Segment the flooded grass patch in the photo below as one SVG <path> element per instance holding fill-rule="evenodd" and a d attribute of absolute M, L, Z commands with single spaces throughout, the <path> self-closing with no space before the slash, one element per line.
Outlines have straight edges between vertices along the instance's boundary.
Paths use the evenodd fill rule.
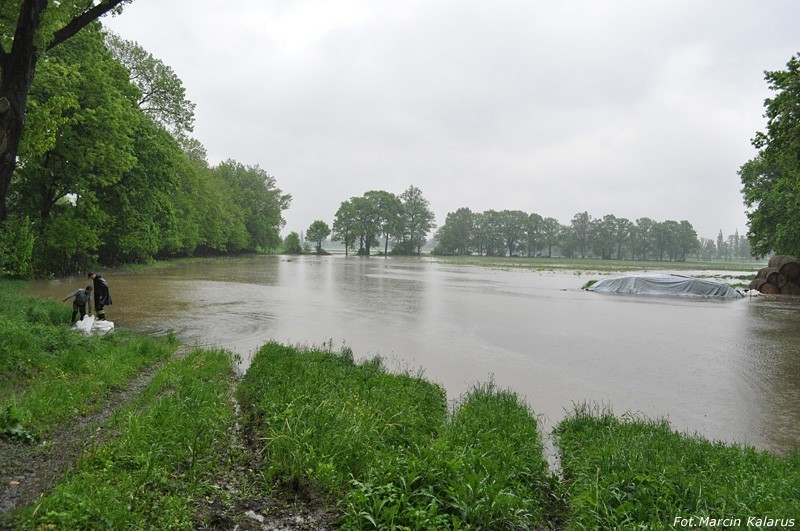
<path fill-rule="evenodd" d="M 437 263 L 452 265 L 464 265 L 506 269 L 528 269 L 538 271 L 574 271 L 577 275 L 596 273 L 669 271 L 704 272 L 710 271 L 721 272 L 744 272 L 753 271 L 753 276 L 759 268 L 766 266 L 766 262 L 746 261 L 733 261 L 729 262 L 721 261 L 708 262 L 692 261 L 679 262 L 648 260 L 612 260 L 565 258 L 546 258 L 504 257 L 474 256 L 450 256 L 430 258 Z"/>
<path fill-rule="evenodd" d="M 544 521 L 544 501 L 548 487 L 547 470 L 535 417 L 513 393 L 497 391 L 493 386 L 478 387 L 464 397 L 451 416 L 447 412 L 445 392 L 438 386 L 411 375 L 387 374 L 376 359 L 356 365 L 349 352 L 302 351 L 271 343 L 259 351 L 237 393 L 246 415 L 245 425 L 251 428 L 263 445 L 263 480 L 280 488 L 299 488 L 323 492 L 339 502 L 343 515 L 339 523 L 346 529 L 381 528 L 529 528 Z"/>
<path fill-rule="evenodd" d="M 558 425 L 555 432 L 561 453 L 564 495 L 568 503 L 567 524 L 570 529 L 595 529 L 701 527 L 743 528 L 766 525 L 765 521 L 782 522 L 777 527 L 792 527 L 800 522 L 800 454 L 783 458 L 749 448 L 709 441 L 699 437 L 674 432 L 667 422 L 616 416 L 584 405 Z"/>
<path fill-rule="evenodd" d="M 108 428 L 117 435 L 108 442 L 87 449 L 75 469 L 56 485 L 51 493 L 12 516 L 14 527 L 29 529 L 86 529 L 99 527 L 113 529 L 192 529 L 205 526 L 196 521 L 199 501 L 216 492 L 212 479 L 225 450 L 226 436 L 234 419 L 229 400 L 234 373 L 230 354 L 220 351 L 204 351 L 196 350 L 183 359 L 171 362 L 162 369 L 139 396 L 113 418 Z"/>

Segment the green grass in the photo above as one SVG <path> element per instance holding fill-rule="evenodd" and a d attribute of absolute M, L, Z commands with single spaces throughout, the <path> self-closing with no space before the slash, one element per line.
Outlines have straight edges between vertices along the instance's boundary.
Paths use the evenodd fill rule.
<path fill-rule="evenodd" d="M 44 301 L 31 297 L 23 297 L 18 293 L 24 284 L 4 281 L 0 283 L 0 380 L 8 383 L 0 389 L 0 434 L 12 438 L 30 440 L 46 435 L 54 427 L 70 418 L 95 411 L 102 406 L 104 398 L 111 392 L 122 387 L 139 373 L 141 369 L 171 355 L 178 346 L 174 337 L 156 338 L 119 332 L 97 337 L 87 337 L 69 328 L 71 310 L 52 301 Z"/>
<path fill-rule="evenodd" d="M 233 368 L 230 355 L 222 351 L 195 350 L 184 359 L 171 362 L 157 374 L 142 394 L 115 416 L 108 428 L 117 435 L 107 443 L 90 448 L 78 464 L 48 495 L 14 515 L 14 527 L 25 529 L 84 529 L 97 528 L 120 529 L 194 529 L 208 524 L 198 520 L 198 506 L 204 497 L 213 495 L 219 490 L 212 481 L 215 472 L 224 458 L 234 417 L 230 402 Z"/>
<path fill-rule="evenodd" d="M 447 414 L 445 391 L 421 378 L 384 372 L 378 359 L 356 364 L 348 350 L 341 355 L 321 350 L 301 350 L 270 343 L 258 352 L 236 395 L 245 410 L 245 423 L 263 444 L 263 478 L 268 484 L 325 493 L 333 500 L 340 500 L 343 516 L 340 523 L 344 529 L 384 528 L 405 529 L 474 528 L 527 528 L 545 521 L 544 507 L 549 487 L 540 434 L 534 415 L 513 393 L 499 391 L 490 385 L 479 387 L 464 397 L 452 415 Z"/>
<path fill-rule="evenodd" d="M 474 388 L 461 400 L 449 422 L 443 425 L 437 437 L 409 447 L 395 448 L 369 469 L 363 480 L 354 480 L 352 489 L 343 500 L 344 513 L 342 524 L 345 529 L 528 529 L 546 524 L 545 511 L 549 489 L 547 467 L 536 420 L 525 404 L 521 403 L 515 394 L 486 385 Z"/>
<path fill-rule="evenodd" d="M 446 415 L 446 395 L 440 387 L 409 375 L 391 375 L 382 370 L 379 358 L 357 365 L 348 350 L 343 356 L 320 350 L 299 351 L 291 347 L 270 343 L 260 349 L 237 390 L 237 396 L 245 414 L 245 424 L 264 441 L 264 474 L 267 481 L 279 481 L 285 484 L 310 483 L 326 492 L 337 495 L 347 490 L 351 477 L 359 477 L 389 448 L 406 446 L 434 435 Z"/>
<path fill-rule="evenodd" d="M 694 518 L 695 524 L 705 517 L 714 521 L 728 519 L 726 527 L 748 528 L 748 518 L 795 519 L 795 524 L 800 523 L 800 454 L 783 458 L 749 448 L 709 441 L 702 438 L 674 432 L 667 422 L 615 417 L 611 413 L 594 410 L 584 405 L 559 424 L 555 431 L 562 456 L 564 494 L 568 504 L 568 529 L 660 529 L 681 527 L 676 518 Z"/>

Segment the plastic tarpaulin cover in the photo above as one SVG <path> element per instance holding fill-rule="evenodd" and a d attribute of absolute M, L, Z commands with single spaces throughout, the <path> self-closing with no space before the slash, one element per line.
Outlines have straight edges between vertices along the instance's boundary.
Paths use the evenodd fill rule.
<path fill-rule="evenodd" d="M 665 274 L 647 274 L 645 275 L 632 275 L 616 277 L 602 280 L 587 288 L 590 291 L 609 293 L 654 295 L 738 298 L 742 296 L 738 291 L 726 284 L 703 279 L 677 275 Z"/>

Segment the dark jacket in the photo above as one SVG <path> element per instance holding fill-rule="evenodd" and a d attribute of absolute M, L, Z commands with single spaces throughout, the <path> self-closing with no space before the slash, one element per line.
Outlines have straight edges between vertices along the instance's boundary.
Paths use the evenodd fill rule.
<path fill-rule="evenodd" d="M 100 303 L 104 305 L 111 305 L 112 302 L 109 291 L 109 286 L 106 280 L 99 274 L 95 274 L 93 281 L 94 299 L 96 304 Z"/>

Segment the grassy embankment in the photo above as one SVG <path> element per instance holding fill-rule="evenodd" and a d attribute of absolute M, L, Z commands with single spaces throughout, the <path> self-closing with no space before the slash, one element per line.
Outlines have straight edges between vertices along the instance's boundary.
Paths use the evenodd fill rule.
<path fill-rule="evenodd" d="M 294 492 L 324 500 L 340 509 L 340 526 L 351 529 L 380 528 L 438 529 L 443 528 L 529 529 L 562 526 L 572 529 L 596 528 L 679 527 L 675 517 L 740 518 L 743 529 L 749 517 L 783 519 L 783 528 L 800 515 L 800 458 L 783 458 L 674 433 L 664 423 L 619 419 L 607 414 L 580 409 L 555 429 L 562 455 L 563 480 L 548 474 L 535 416 L 515 395 L 487 385 L 474 388 L 449 411 L 443 389 L 416 376 L 387 374 L 377 359 L 355 364 L 350 352 L 303 351 L 271 343 L 260 350 L 236 393 L 242 408 L 241 421 L 252 445 L 254 483 L 260 492 Z M 218 480 L 241 468 L 239 452 L 228 452 L 235 413 L 230 402 L 232 362 L 226 353 L 198 351 L 165 366 L 136 400 L 110 420 L 113 437 L 87 450 L 77 466 L 49 494 L 14 516 L 20 528 L 52 525 L 69 529 L 94 525 L 141 528 L 187 528 L 211 525 L 207 499 L 221 499 L 229 507 L 248 493 L 223 493 Z M 5 291 L 0 316 L 4 324 L 13 323 L 18 339 L 31 355 L 39 348 L 42 358 L 23 372 L 27 379 L 2 396 L 19 418 L 34 420 L 21 425 L 23 432 L 45 435 L 89 406 L 93 398 L 78 399 L 64 414 L 39 426 L 23 405 L 27 389 L 39 389 L 38 380 L 58 383 L 64 377 L 48 368 L 57 357 L 82 359 L 84 367 L 101 363 L 118 344 L 152 341 L 165 347 L 171 340 L 114 336 L 76 340 L 78 353 L 72 354 L 67 308 L 19 299 Z"/>
<path fill-rule="evenodd" d="M 800 453 L 781 458 L 769 454 L 674 432 L 666 422 L 619 417 L 584 405 L 579 407 L 556 427 L 555 433 L 562 458 L 564 498 L 567 502 L 570 528 L 637 529 L 690 528 L 772 528 L 791 529 L 800 527 Z"/>
<path fill-rule="evenodd" d="M 138 374 L 143 368 L 167 357 L 174 352 L 179 343 L 173 338 L 159 339 L 123 333 L 87 338 L 69 329 L 71 306 L 18 295 L 24 284 L 4 281 L 0 289 L 0 379 L 5 382 L 0 391 L 0 432 L 13 438 L 34 440 L 46 435 L 55 427 L 78 414 L 90 413 L 103 406 L 103 398 Z"/>

